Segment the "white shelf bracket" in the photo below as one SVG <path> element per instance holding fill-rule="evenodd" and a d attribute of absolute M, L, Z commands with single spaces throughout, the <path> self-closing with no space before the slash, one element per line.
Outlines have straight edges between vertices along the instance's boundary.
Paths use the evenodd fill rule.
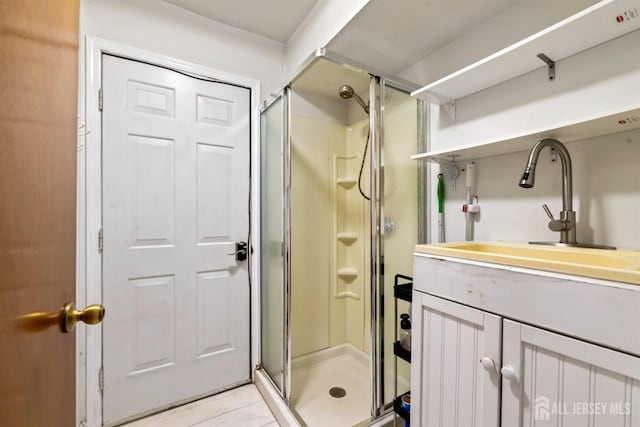
<path fill-rule="evenodd" d="M 451 100 L 447 103 L 442 105 L 446 106 L 445 107 L 448 113 L 450 121 L 451 124 L 455 126 L 456 124 L 456 104 L 455 100 Z"/>
<path fill-rule="evenodd" d="M 555 61 L 552 60 L 547 56 L 543 53 L 540 53 L 536 56 L 548 65 L 548 79 L 551 81 L 555 80 Z"/>

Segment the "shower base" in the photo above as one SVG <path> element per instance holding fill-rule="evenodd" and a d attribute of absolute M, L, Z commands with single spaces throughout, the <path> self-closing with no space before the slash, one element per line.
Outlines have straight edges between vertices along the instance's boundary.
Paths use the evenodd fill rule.
<path fill-rule="evenodd" d="M 342 426 L 354 426 L 370 418 L 371 399 L 370 370 L 370 361 L 369 356 L 348 343 L 296 358 L 292 362 L 292 392 L 291 396 L 293 408 L 309 427 Z M 347 393 L 342 397 L 332 397 L 329 392 L 334 387 L 341 387 Z"/>

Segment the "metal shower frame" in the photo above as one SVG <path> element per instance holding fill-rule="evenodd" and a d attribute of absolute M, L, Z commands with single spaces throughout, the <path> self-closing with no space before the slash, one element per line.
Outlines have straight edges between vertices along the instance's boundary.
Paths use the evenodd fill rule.
<path fill-rule="evenodd" d="M 392 411 L 392 405 L 385 404 L 383 400 L 383 381 L 384 375 L 382 362 L 383 348 L 380 341 L 384 334 L 384 324 L 381 312 L 384 278 L 381 266 L 384 255 L 384 245 L 378 231 L 384 226 L 384 202 L 380 197 L 384 192 L 384 183 L 382 157 L 384 140 L 383 127 L 384 112 L 382 106 L 387 86 L 408 94 L 416 90 L 418 86 L 410 82 L 373 70 L 366 66 L 323 48 L 315 50 L 295 73 L 289 84 L 263 105 L 260 111 L 261 116 L 275 101 L 282 98 L 284 107 L 283 122 L 283 151 L 284 155 L 283 206 L 284 305 L 283 386 L 281 391 L 268 375 L 267 376 L 290 408 L 291 398 L 291 282 L 291 231 L 290 227 L 291 209 L 291 86 L 299 77 L 319 60 L 326 60 L 359 72 L 370 75 L 369 126 L 371 134 L 370 159 L 370 182 L 371 200 L 370 205 L 371 227 L 370 231 L 371 245 L 370 249 L 371 333 L 371 418 L 374 420 Z M 418 172 L 418 240 L 424 243 L 428 238 L 428 207 L 427 186 L 429 179 L 429 166 L 426 161 L 417 164 Z M 426 128 L 428 120 L 428 104 L 418 100 L 418 144 L 427 149 Z"/>

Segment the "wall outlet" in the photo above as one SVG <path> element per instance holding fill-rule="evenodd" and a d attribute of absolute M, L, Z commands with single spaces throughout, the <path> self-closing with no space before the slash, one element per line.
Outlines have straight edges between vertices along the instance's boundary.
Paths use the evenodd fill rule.
<path fill-rule="evenodd" d="M 633 9 L 628 9 L 622 12 L 618 15 L 616 17 L 616 22 L 621 23 L 637 18 L 639 16 L 640 12 L 637 8 L 631 8 Z"/>
<path fill-rule="evenodd" d="M 625 125 L 633 123 L 637 123 L 640 122 L 640 116 L 632 116 L 624 118 L 618 120 L 618 124 L 621 125 Z"/>

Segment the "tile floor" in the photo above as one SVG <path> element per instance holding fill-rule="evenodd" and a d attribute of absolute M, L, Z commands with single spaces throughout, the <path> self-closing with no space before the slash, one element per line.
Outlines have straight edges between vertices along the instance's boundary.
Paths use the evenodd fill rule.
<path fill-rule="evenodd" d="M 250 384 L 178 407 L 126 424 L 122 427 L 222 427 L 227 426 L 232 427 L 278 427 L 278 424 L 255 386 Z"/>

